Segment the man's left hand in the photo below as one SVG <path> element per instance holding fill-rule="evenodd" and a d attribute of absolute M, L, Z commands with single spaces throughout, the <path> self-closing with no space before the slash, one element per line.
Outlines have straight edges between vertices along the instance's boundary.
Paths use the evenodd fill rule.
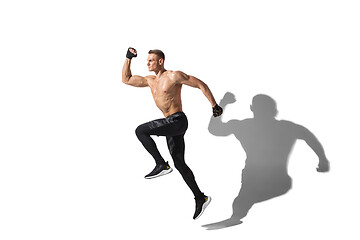
<path fill-rule="evenodd" d="M 330 165 L 329 161 L 325 158 L 321 158 L 320 157 L 319 162 L 317 169 L 318 172 L 329 172 L 330 170 Z"/>
<path fill-rule="evenodd" d="M 213 108 L 213 116 L 216 117 L 220 116 L 223 112 L 223 110 L 217 103 Z"/>

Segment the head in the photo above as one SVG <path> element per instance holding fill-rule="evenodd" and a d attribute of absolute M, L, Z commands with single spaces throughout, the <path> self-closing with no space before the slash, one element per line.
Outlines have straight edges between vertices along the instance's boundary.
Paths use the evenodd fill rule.
<path fill-rule="evenodd" d="M 269 96 L 262 94 L 260 94 L 253 97 L 252 104 L 250 107 L 252 112 L 254 113 L 254 118 L 264 119 L 275 118 L 278 112 L 276 103 L 274 99 L 273 99 Z"/>
<path fill-rule="evenodd" d="M 148 63 L 147 64 L 149 71 L 153 71 L 157 72 L 164 69 L 164 65 L 165 57 L 164 53 L 160 50 L 150 50 L 148 53 L 148 60 L 147 58 Z"/>

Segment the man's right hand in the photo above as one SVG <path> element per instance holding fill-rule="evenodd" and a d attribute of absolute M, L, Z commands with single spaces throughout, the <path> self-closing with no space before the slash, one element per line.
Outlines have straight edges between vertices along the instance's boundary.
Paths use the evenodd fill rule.
<path fill-rule="evenodd" d="M 134 57 L 137 57 L 137 51 L 133 48 L 129 47 L 126 55 L 126 58 L 131 59 Z"/>

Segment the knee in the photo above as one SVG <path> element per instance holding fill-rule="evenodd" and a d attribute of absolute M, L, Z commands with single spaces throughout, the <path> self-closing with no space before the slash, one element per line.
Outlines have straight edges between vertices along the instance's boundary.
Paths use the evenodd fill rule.
<path fill-rule="evenodd" d="M 182 161 L 175 161 L 174 159 L 174 166 L 180 173 L 185 174 L 189 172 L 190 171 L 191 171 L 189 167 Z"/>
<path fill-rule="evenodd" d="M 181 154 L 177 153 L 173 151 L 170 151 L 170 154 L 172 158 L 174 163 L 174 167 L 178 170 L 180 170 L 184 168 L 186 166 L 185 162 L 182 157 Z"/>
<path fill-rule="evenodd" d="M 141 125 L 139 126 L 135 129 L 135 133 L 138 138 L 140 139 L 142 135 L 143 136 L 145 134 L 144 127 L 145 126 Z"/>
<path fill-rule="evenodd" d="M 183 170 L 183 165 L 175 161 L 174 162 L 174 166 L 177 170 L 181 172 L 182 168 Z"/>

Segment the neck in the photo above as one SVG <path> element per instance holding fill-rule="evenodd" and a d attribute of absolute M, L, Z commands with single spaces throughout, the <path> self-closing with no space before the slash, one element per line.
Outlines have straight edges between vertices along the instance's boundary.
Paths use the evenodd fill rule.
<path fill-rule="evenodd" d="M 166 69 L 162 68 L 158 70 L 153 71 L 155 72 L 156 76 L 160 77 L 163 73 L 167 71 Z"/>
<path fill-rule="evenodd" d="M 276 121 L 276 118 L 272 116 L 262 116 L 254 115 L 254 120 L 258 121 L 259 122 L 267 122 Z"/>

